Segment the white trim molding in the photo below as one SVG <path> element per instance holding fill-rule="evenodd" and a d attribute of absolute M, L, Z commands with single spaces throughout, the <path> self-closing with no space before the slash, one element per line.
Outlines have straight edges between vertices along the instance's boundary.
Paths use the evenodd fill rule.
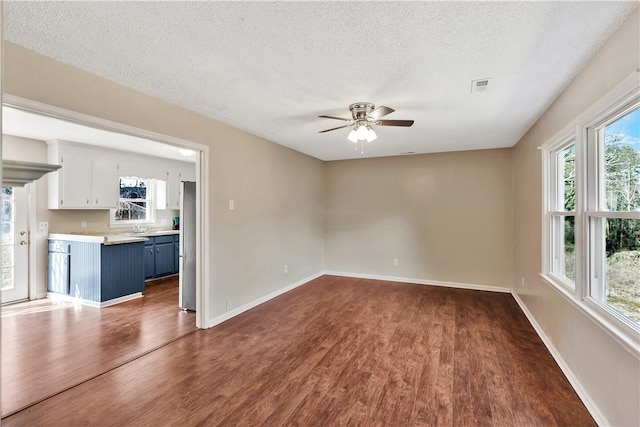
<path fill-rule="evenodd" d="M 324 275 L 324 272 L 319 272 L 294 283 L 286 286 L 234 309 L 208 320 L 205 328 L 209 328 L 219 324 L 253 308 L 270 300 L 296 288 Z"/>
<path fill-rule="evenodd" d="M 476 284 L 440 281 L 421 279 L 401 277 L 388 276 L 365 274 L 345 272 L 325 271 L 325 273 L 323 274 L 336 276 L 358 278 L 395 282 L 415 284 L 437 286 L 463 289 L 487 291 L 494 292 L 511 293 L 513 289 L 504 287 L 492 286 Z"/>
<path fill-rule="evenodd" d="M 577 394 L 598 425 L 603 426 L 611 425 L 588 394 L 577 377 L 569 367 L 542 328 L 537 322 L 535 318 L 516 292 L 512 290 L 511 294 L 527 318 L 537 334 L 543 342 Z"/>
<path fill-rule="evenodd" d="M 92 301 L 76 297 L 70 295 L 66 295 L 55 293 L 48 292 L 47 295 L 48 298 L 54 301 L 59 301 L 68 302 L 81 305 L 100 309 L 121 303 L 129 301 L 136 299 L 142 298 L 143 296 L 142 292 L 135 293 L 121 297 L 115 298 L 107 301 L 101 302 Z"/>

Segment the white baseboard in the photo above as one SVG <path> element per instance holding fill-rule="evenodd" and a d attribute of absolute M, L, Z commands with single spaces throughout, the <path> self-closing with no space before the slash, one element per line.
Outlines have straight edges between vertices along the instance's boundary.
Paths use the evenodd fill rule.
<path fill-rule="evenodd" d="M 562 371 L 581 400 L 596 422 L 600 426 L 607 426 L 611 425 L 585 390 L 576 376 L 562 357 L 544 331 L 517 293 L 512 290 L 512 295 L 540 338 L 543 342 Z"/>
<path fill-rule="evenodd" d="M 92 301 L 76 297 L 69 295 L 63 295 L 61 294 L 48 292 L 46 295 L 49 298 L 56 301 L 61 301 L 68 302 L 85 306 L 96 308 L 102 308 L 125 302 L 143 297 L 143 294 L 140 292 L 117 298 L 112 299 L 107 301 L 101 302 Z"/>
<path fill-rule="evenodd" d="M 227 312 L 221 315 L 208 320 L 204 328 L 210 328 L 257 306 L 272 299 L 298 287 L 308 282 L 324 275 L 324 272 L 319 272 L 280 289 L 243 305 Z"/>
<path fill-rule="evenodd" d="M 450 282 L 431 280 L 409 278 L 366 274 L 342 272 L 330 271 L 325 271 L 324 274 L 345 277 L 359 278 L 397 282 L 416 284 L 437 286 L 466 289 L 488 291 L 494 292 L 511 293 L 511 288 L 474 284 Z"/>

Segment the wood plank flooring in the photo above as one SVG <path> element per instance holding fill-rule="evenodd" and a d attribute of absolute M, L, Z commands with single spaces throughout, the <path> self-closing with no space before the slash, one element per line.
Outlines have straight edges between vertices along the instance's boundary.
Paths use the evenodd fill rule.
<path fill-rule="evenodd" d="M 34 425 L 166 426 L 170 425 L 361 426 L 478 426 L 591 426 L 596 425 L 510 294 L 495 293 L 357 279 L 324 276 L 210 329 L 197 331 L 118 368 L 2 420 L 3 426 Z"/>
<path fill-rule="evenodd" d="M 116 367 L 142 354 L 196 330 L 194 313 L 181 312 L 178 307 L 178 277 L 168 278 L 147 283 L 143 298 L 101 309 L 41 300 L 2 307 L 2 331 L 1 346 L 2 368 L 2 412 L 4 416 Z"/>

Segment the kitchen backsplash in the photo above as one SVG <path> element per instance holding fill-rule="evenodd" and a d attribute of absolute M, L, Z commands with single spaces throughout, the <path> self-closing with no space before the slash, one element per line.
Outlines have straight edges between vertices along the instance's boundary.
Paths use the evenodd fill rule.
<path fill-rule="evenodd" d="M 112 233 L 119 230 L 126 231 L 128 227 L 109 227 L 109 211 L 75 210 L 67 210 L 61 211 L 49 210 L 49 231 L 56 233 Z M 143 227 L 153 229 L 173 229 L 173 218 L 180 215 L 178 210 L 156 210 L 156 224 L 144 224 Z M 86 227 L 82 228 L 83 222 L 86 223 Z M 129 228 L 133 229 L 133 225 Z"/>

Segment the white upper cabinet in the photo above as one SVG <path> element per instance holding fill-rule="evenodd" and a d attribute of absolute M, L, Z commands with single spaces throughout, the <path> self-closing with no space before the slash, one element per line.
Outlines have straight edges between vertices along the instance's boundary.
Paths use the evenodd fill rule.
<path fill-rule="evenodd" d="M 91 161 L 87 156 L 80 153 L 66 152 L 61 154 L 56 164 L 62 165 L 58 172 L 50 175 L 49 189 L 58 187 L 56 199 L 54 202 L 59 202 L 57 207 L 66 209 L 75 208 L 89 209 L 91 205 L 92 166 Z M 55 185 L 51 185 L 51 179 L 54 175 L 58 175 Z"/>
<path fill-rule="evenodd" d="M 48 142 L 48 157 L 50 163 L 62 165 L 58 171 L 49 174 L 49 209 L 101 209 L 116 208 L 118 203 L 118 192 L 119 178 L 118 163 L 114 157 L 109 153 L 79 144 L 56 140 Z"/>
<path fill-rule="evenodd" d="M 101 158 L 93 158 L 92 163 L 92 207 L 99 208 L 117 208 L 119 201 L 119 181 L 120 175 L 118 162 L 114 159 L 108 156 Z"/>
<path fill-rule="evenodd" d="M 165 167 L 166 171 L 164 180 L 166 183 L 166 204 L 164 208 L 172 210 L 180 210 L 181 188 L 181 181 L 195 181 L 195 164 L 177 161 L 167 161 Z"/>
<path fill-rule="evenodd" d="M 119 177 L 133 177 L 160 180 L 164 182 L 157 181 L 157 208 L 175 210 L 180 208 L 180 196 L 181 181 L 195 181 L 195 164 L 186 162 L 152 157 L 60 140 L 48 141 L 48 159 L 50 164 L 58 164 L 62 166 L 59 170 L 48 174 L 49 186 L 49 209 L 114 209 L 118 207 L 119 199 Z"/>

